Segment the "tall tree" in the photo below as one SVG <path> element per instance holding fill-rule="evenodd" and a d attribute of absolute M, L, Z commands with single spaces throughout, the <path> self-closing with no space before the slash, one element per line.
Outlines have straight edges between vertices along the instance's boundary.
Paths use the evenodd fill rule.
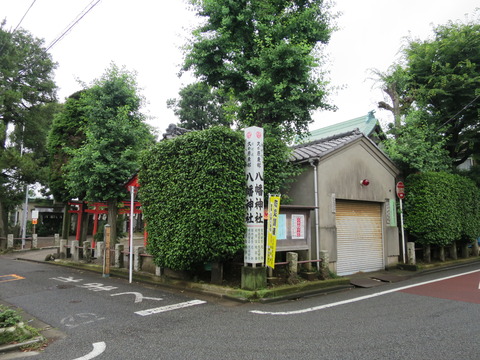
<path fill-rule="evenodd" d="M 480 131 L 480 24 L 472 22 L 464 23 L 450 23 L 434 27 L 434 39 L 424 41 L 416 40 L 411 41 L 405 51 L 407 65 L 406 70 L 410 77 L 410 93 L 414 95 L 416 106 L 421 110 L 428 114 L 430 123 L 434 124 L 439 132 L 443 133 L 447 141 L 445 146 L 455 165 L 462 163 L 471 155 L 480 153 L 480 139 L 478 135 Z"/>
<path fill-rule="evenodd" d="M 106 201 L 108 205 L 108 222 L 111 227 L 111 233 L 112 239 L 116 239 L 117 205 L 118 201 L 124 198 L 126 194 L 123 186 L 126 182 L 138 168 L 138 159 L 141 151 L 153 143 L 154 139 L 149 127 L 145 122 L 145 117 L 140 111 L 142 99 L 139 94 L 134 74 L 112 65 L 100 79 L 95 81 L 92 87 L 84 91 L 80 96 L 80 100 L 85 118 L 85 140 L 78 149 L 72 149 L 71 154 L 72 158 L 65 166 L 67 181 L 67 186 L 71 194 L 88 201 Z"/>
<path fill-rule="evenodd" d="M 214 90 L 204 82 L 196 82 L 186 86 L 179 91 L 179 99 L 169 99 L 167 102 L 168 107 L 174 110 L 175 115 L 179 117 L 181 127 L 193 130 L 203 130 L 212 126 L 220 125 L 224 125 L 228 126 L 232 124 L 231 117 L 228 116 L 227 108 L 228 100 L 226 96 L 222 96 L 218 90 Z"/>
<path fill-rule="evenodd" d="M 44 157 L 41 148 L 44 144 L 41 130 L 48 129 L 53 108 L 46 108 L 42 105 L 55 101 L 55 85 L 53 81 L 53 71 L 56 66 L 43 46 L 43 40 L 35 38 L 25 30 L 19 29 L 13 32 L 5 30 L 5 20 L 0 25 L 0 164 L 0 236 L 5 238 L 7 230 L 7 213 L 24 198 L 25 185 L 41 180 L 42 172 L 38 170 Z"/>
<path fill-rule="evenodd" d="M 195 75 L 211 87 L 222 90 L 227 94 L 230 90 L 238 106 L 238 118 L 243 126 L 270 124 L 283 129 L 286 135 L 300 134 L 308 130 L 312 111 L 319 108 L 332 108 L 326 103 L 327 85 L 318 67 L 321 62 L 320 45 L 328 43 L 332 29 L 332 17 L 329 13 L 327 3 L 322 0 L 190 0 L 198 11 L 198 15 L 205 18 L 205 23 L 195 30 L 193 43 L 188 47 L 183 70 L 194 70 Z"/>

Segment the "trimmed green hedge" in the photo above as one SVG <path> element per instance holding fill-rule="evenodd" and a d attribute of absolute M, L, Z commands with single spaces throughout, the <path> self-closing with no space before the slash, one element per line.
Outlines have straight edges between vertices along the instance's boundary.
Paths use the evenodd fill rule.
<path fill-rule="evenodd" d="M 443 246 L 448 245 L 455 241 L 476 239 L 480 234 L 480 191 L 476 186 L 474 182 L 462 176 L 440 172 L 427 172 L 408 176 L 405 182 L 407 193 L 405 201 L 405 228 L 415 237 L 417 242 L 424 245 L 438 245 Z"/>
<path fill-rule="evenodd" d="M 244 142 L 242 134 L 225 127 L 216 127 L 203 131 L 194 131 L 167 141 L 161 141 L 150 151 L 143 155 L 139 178 L 141 184 L 140 193 L 149 239 L 147 250 L 152 254 L 157 265 L 177 270 L 188 270 L 206 262 L 224 260 L 233 256 L 244 247 L 245 226 L 245 177 Z"/>

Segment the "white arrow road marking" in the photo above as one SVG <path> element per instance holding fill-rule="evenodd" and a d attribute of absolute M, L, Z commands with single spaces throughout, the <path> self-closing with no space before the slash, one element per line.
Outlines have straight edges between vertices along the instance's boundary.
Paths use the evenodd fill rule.
<path fill-rule="evenodd" d="M 106 347 L 106 346 L 105 342 L 96 342 L 98 343 L 93 343 L 93 349 L 90 353 L 78 358 L 74 359 L 75 360 L 89 360 L 94 358 L 101 354 L 105 351 Z"/>
<path fill-rule="evenodd" d="M 141 294 L 142 293 L 136 292 L 126 292 L 122 293 L 111 294 L 111 296 L 126 295 L 130 294 L 135 295 L 135 303 L 137 303 L 141 302 L 145 299 L 150 300 L 154 300 L 159 301 L 164 299 L 162 298 L 146 297 Z"/>
<path fill-rule="evenodd" d="M 262 315 L 292 315 L 301 314 L 324 309 L 337 306 L 360 301 L 396 292 L 411 288 L 429 284 L 465 275 L 471 274 L 476 272 L 480 272 L 480 270 L 476 270 L 464 273 L 450 276 L 438 279 L 401 287 L 394 289 L 384 291 L 377 293 L 354 298 L 341 301 L 309 308 L 290 311 L 274 312 L 255 310 L 249 312 Z"/>
<path fill-rule="evenodd" d="M 134 313 L 142 316 L 146 316 L 150 315 L 169 311 L 178 309 L 206 303 L 206 301 L 198 300 L 194 300 L 190 301 L 166 306 L 149 309 L 136 312 Z"/>

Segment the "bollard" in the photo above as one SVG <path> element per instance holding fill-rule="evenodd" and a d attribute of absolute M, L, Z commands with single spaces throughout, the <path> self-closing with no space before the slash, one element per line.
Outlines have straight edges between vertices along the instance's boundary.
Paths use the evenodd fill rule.
<path fill-rule="evenodd" d="M 32 248 L 38 248 L 38 234 L 32 234 Z"/>
<path fill-rule="evenodd" d="M 60 239 L 59 252 L 59 258 L 62 259 L 66 259 L 67 255 L 67 251 L 66 247 L 67 243 L 67 240 L 63 239 L 61 241 Z"/>
<path fill-rule="evenodd" d="M 407 250 L 408 260 L 408 264 L 412 265 L 416 265 L 415 245 L 415 243 L 413 242 L 407 242 Z"/>
<path fill-rule="evenodd" d="M 124 245 L 122 244 L 116 244 L 115 247 L 115 259 L 114 266 L 117 268 L 123 268 L 124 266 L 124 257 L 123 253 L 124 249 Z"/>
<path fill-rule="evenodd" d="M 14 246 L 14 239 L 13 234 L 8 234 L 7 237 L 7 248 L 13 248 Z"/>
<path fill-rule="evenodd" d="M 144 248 L 143 246 L 135 246 L 134 249 L 134 271 L 141 271 L 142 260 L 141 259 L 141 254 L 143 254 L 145 249 Z"/>
<path fill-rule="evenodd" d="M 89 241 L 85 241 L 83 244 L 83 258 L 87 263 L 91 262 L 91 251 L 90 246 L 91 248 L 91 244 Z"/>
<path fill-rule="evenodd" d="M 54 234 L 54 246 L 59 246 L 60 244 L 60 238 L 59 234 Z"/>
<path fill-rule="evenodd" d="M 298 254 L 294 252 L 287 252 L 288 271 L 289 275 L 296 275 L 298 272 Z"/>
<path fill-rule="evenodd" d="M 71 252 L 73 260 L 74 261 L 78 262 L 79 260 L 79 251 L 80 253 L 79 245 L 79 241 L 77 240 L 72 240 L 71 243 Z"/>

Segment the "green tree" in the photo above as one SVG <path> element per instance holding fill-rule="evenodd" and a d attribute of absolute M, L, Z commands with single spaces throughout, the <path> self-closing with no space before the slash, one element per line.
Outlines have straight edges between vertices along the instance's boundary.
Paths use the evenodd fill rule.
<path fill-rule="evenodd" d="M 126 196 L 126 191 L 123 185 L 138 170 L 138 160 L 140 152 L 152 144 L 154 139 L 149 127 L 145 122 L 145 118 L 140 111 L 142 99 L 138 93 L 135 75 L 112 65 L 100 79 L 95 81 L 92 87 L 84 91 L 80 96 L 80 100 L 85 119 L 85 139 L 79 148 L 71 150 L 71 159 L 65 166 L 68 189 L 71 195 L 79 197 L 87 201 L 106 201 L 108 205 L 108 222 L 111 227 L 111 233 L 112 239 L 116 239 L 117 219 L 118 210 L 117 203 Z"/>
<path fill-rule="evenodd" d="M 179 99 L 169 99 L 167 102 L 168 107 L 174 110 L 175 115 L 179 117 L 180 121 L 180 126 L 187 129 L 198 130 L 203 130 L 212 126 L 221 125 L 230 126 L 232 122 L 227 115 L 226 109 L 224 108 L 224 104 L 228 104 L 224 96 L 220 95 L 218 90 L 214 90 L 206 84 L 202 82 L 196 82 L 182 88 L 179 93 Z"/>
<path fill-rule="evenodd" d="M 53 81 L 53 71 L 56 66 L 43 46 L 43 40 L 35 38 L 25 30 L 19 29 L 13 32 L 5 30 L 5 20 L 0 25 L 0 170 L 0 237 L 6 237 L 7 227 L 7 213 L 24 198 L 25 185 L 40 181 L 44 178 L 45 172 L 41 170 L 45 160 L 44 137 L 45 131 L 49 126 L 52 114 L 56 111 L 54 107 L 44 107 L 44 105 L 55 101 L 55 85 Z"/>
<path fill-rule="evenodd" d="M 473 154 L 480 154 L 480 139 L 478 135 L 480 130 L 480 24 L 472 22 L 464 23 L 450 23 L 434 27 L 434 39 L 422 41 L 413 39 L 405 49 L 406 63 L 406 69 L 410 78 L 410 93 L 414 95 L 416 105 L 418 109 L 428 114 L 429 122 L 434 125 L 439 133 L 443 133 L 446 139 L 445 146 L 455 166 L 460 164 Z"/>
<path fill-rule="evenodd" d="M 262 126 L 269 124 L 279 127 L 289 136 L 306 132 L 311 121 L 311 112 L 319 108 L 332 108 L 326 103 L 327 85 L 318 67 L 321 63 L 320 45 L 328 43 L 332 29 L 332 17 L 328 12 L 328 6 L 324 0 L 279 0 L 275 1 L 255 0 L 190 0 L 196 7 L 200 16 L 205 18 L 205 23 L 193 32 L 194 40 L 188 48 L 183 69 L 192 70 L 197 77 L 211 87 L 232 95 L 237 105 L 238 120 L 242 126 Z"/>
<path fill-rule="evenodd" d="M 389 137 L 383 143 L 385 152 L 397 165 L 402 171 L 405 176 L 418 172 L 441 171 L 450 171 L 452 167 L 452 160 L 445 148 L 446 138 L 440 134 L 436 130 L 435 124 L 430 124 L 425 113 L 420 111 L 410 111 L 404 121 L 402 126 L 391 129 L 390 133 L 394 133 L 396 137 Z"/>

